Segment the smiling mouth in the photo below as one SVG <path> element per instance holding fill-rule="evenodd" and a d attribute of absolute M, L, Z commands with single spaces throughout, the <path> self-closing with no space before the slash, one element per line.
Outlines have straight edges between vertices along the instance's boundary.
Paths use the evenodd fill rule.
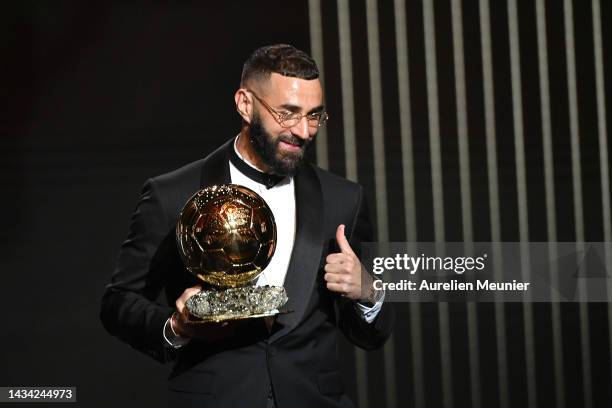
<path fill-rule="evenodd" d="M 302 149 L 302 145 L 300 144 L 295 144 L 288 141 L 282 140 L 281 140 L 279 144 L 282 145 L 283 149 L 294 152 L 303 150 Z"/>

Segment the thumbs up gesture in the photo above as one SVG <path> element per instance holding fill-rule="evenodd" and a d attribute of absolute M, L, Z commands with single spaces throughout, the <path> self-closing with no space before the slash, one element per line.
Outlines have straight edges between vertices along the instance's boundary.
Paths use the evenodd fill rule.
<path fill-rule="evenodd" d="M 336 238 L 340 251 L 339 253 L 329 254 L 326 258 L 325 273 L 324 277 L 327 287 L 330 291 L 338 293 L 342 296 L 355 300 L 365 299 L 368 296 L 362 292 L 362 278 L 372 280 L 362 267 L 361 263 L 353 251 L 345 235 L 345 226 L 341 224 L 337 227 Z"/>

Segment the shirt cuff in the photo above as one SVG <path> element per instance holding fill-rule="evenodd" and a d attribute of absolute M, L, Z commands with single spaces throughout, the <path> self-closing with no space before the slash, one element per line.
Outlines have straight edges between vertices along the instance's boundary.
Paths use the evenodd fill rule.
<path fill-rule="evenodd" d="M 368 323 L 372 323 L 376 318 L 382 307 L 383 302 L 385 297 L 385 292 L 383 291 L 379 299 L 375 304 L 371 306 L 367 306 L 359 302 L 355 302 L 355 305 L 359 313 L 361 318 Z"/>
<path fill-rule="evenodd" d="M 169 317 L 164 325 L 163 334 L 164 340 L 166 341 L 167 345 L 176 349 L 177 349 L 189 343 L 190 338 L 181 337 L 176 333 L 172 327 L 171 322 L 171 317 Z"/>

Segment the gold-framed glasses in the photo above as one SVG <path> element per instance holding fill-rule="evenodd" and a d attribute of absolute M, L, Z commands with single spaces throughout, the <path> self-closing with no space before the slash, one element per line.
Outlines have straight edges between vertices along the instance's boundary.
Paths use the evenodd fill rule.
<path fill-rule="evenodd" d="M 267 109 L 280 126 L 287 128 L 295 127 L 305 116 L 309 127 L 320 127 L 324 125 L 329 118 L 329 116 L 326 111 L 315 112 L 307 114 L 302 114 L 295 112 L 279 112 L 273 108 L 266 102 L 252 91 L 250 90 L 246 90 L 249 92 Z"/>

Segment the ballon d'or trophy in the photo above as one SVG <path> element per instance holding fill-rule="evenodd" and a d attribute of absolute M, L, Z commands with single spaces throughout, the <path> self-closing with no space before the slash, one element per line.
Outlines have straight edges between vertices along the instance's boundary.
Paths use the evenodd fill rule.
<path fill-rule="evenodd" d="M 180 255 L 186 268 L 201 281 L 207 284 L 203 290 L 188 299 L 185 305 L 190 315 L 196 318 L 194 322 L 217 322 L 231 320 L 271 316 L 281 313 L 280 308 L 288 301 L 284 286 L 255 286 L 255 281 L 269 263 L 275 251 L 277 234 L 273 215 L 267 204 L 257 193 L 241 185 L 227 184 L 211 186 L 200 190 L 189 199 L 182 210 L 176 228 L 176 237 Z"/>

